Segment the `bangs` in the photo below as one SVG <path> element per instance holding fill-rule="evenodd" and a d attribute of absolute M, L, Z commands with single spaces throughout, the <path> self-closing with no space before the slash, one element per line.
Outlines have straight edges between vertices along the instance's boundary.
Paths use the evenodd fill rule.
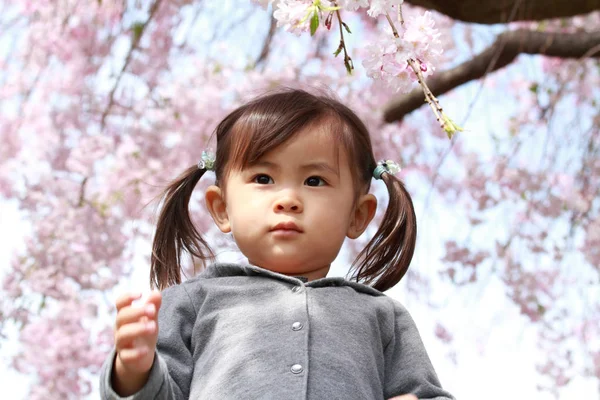
<path fill-rule="evenodd" d="M 285 91 L 258 98 L 237 110 L 222 131 L 223 135 L 217 137 L 217 180 L 219 181 L 231 171 L 240 171 L 257 163 L 266 154 L 307 129 L 312 127 L 330 133 L 336 145 L 334 149 L 338 161 L 340 148 L 346 151 L 352 177 L 357 189 L 360 182 L 366 183 L 370 182 L 371 172 L 374 167 L 374 161 L 370 155 L 371 148 L 367 130 L 355 114 L 337 101 L 324 97 L 318 97 L 302 91 Z"/>
<path fill-rule="evenodd" d="M 294 110 L 290 113 L 282 113 L 280 109 L 274 112 L 253 110 L 243 115 L 237 120 L 230 134 L 231 141 L 227 170 L 241 170 L 257 163 L 265 154 L 283 144 L 297 135 L 311 128 L 322 130 L 332 135 L 335 143 L 346 144 L 343 122 L 330 111 L 320 106 L 320 109 Z M 339 146 L 336 146 L 336 157 L 339 152 Z"/>

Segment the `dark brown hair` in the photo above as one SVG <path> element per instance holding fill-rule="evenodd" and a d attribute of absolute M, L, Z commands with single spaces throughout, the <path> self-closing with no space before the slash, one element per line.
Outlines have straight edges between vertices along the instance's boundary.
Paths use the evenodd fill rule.
<path fill-rule="evenodd" d="M 314 95 L 305 91 L 288 89 L 264 95 L 234 110 L 217 127 L 215 133 L 217 142 L 215 166 L 216 184 L 222 184 L 230 170 L 239 170 L 258 161 L 262 156 L 288 140 L 297 133 L 313 124 L 329 124 L 332 132 L 341 143 L 348 156 L 357 195 L 368 192 L 373 172 L 376 166 L 369 134 L 367 128 L 354 112 L 336 100 L 324 95 Z M 411 198 L 401 181 L 385 172 L 381 177 L 389 192 L 389 203 L 381 224 L 374 236 L 353 262 L 353 279 L 383 291 L 395 285 L 406 273 L 413 255 L 416 239 L 416 218 Z M 184 251 L 205 263 L 214 260 L 214 253 L 192 223 L 188 207 L 191 195 L 197 183 L 206 171 L 194 166 L 189 168 L 166 188 L 163 194 L 163 205 L 158 220 L 151 259 L 151 285 L 162 289 L 181 282 L 181 256 Z"/>

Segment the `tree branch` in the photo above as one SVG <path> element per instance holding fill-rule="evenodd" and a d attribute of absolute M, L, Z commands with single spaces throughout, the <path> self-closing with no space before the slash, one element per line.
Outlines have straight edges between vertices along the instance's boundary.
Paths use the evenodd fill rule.
<path fill-rule="evenodd" d="M 140 40 L 145 30 L 153 18 L 162 0 L 156 0 L 150 8 L 148 19 L 145 22 L 138 26 L 137 31 L 134 28 L 132 41 L 130 49 L 127 54 L 124 62 L 117 76 L 115 83 L 108 96 L 108 104 L 102 114 L 100 124 L 102 132 L 104 130 L 106 119 L 111 110 L 111 109 L 114 104 L 114 96 L 124 74 L 131 60 L 134 53 L 139 47 Z"/>
<path fill-rule="evenodd" d="M 256 66 L 260 65 L 260 64 L 265 62 L 270 52 L 272 40 L 275 33 L 276 32 L 277 20 L 271 15 L 270 21 L 270 25 L 268 33 L 263 43 L 262 49 L 257 59 L 254 64 Z"/>
<path fill-rule="evenodd" d="M 418 6 L 437 11 L 454 19 L 469 22 L 484 24 L 506 23 L 513 8 L 520 0 L 505 0 L 501 1 L 495 0 L 406 0 L 412 5 Z M 536 21 L 554 18 L 561 18 L 588 13 L 600 9 L 600 0 L 528 0 L 522 2 L 513 21 Z"/>
<path fill-rule="evenodd" d="M 427 84 L 435 96 L 441 95 L 459 86 L 472 80 L 478 79 L 493 71 L 500 69 L 512 63 L 519 54 L 536 54 L 564 58 L 576 58 L 589 57 L 600 58 L 600 32 L 567 34 L 558 32 L 541 32 L 526 30 L 507 31 L 499 35 L 494 43 L 484 51 L 470 60 L 450 70 L 438 73 L 428 80 Z M 424 95 L 422 89 L 416 89 L 411 92 L 393 100 L 384 107 L 384 120 L 388 122 L 399 121 L 407 114 L 421 107 L 424 103 Z"/>

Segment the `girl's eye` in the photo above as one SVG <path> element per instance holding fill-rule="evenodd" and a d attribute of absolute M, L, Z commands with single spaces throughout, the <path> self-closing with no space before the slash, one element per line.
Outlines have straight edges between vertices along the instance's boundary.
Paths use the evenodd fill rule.
<path fill-rule="evenodd" d="M 308 178 L 307 178 L 305 182 L 306 185 L 309 186 L 323 186 L 327 183 L 320 177 L 316 176 L 312 176 Z"/>
<path fill-rule="evenodd" d="M 253 182 L 260 184 L 264 184 L 264 185 L 273 183 L 273 182 L 272 178 L 267 175 L 263 174 L 258 174 L 253 178 Z"/>

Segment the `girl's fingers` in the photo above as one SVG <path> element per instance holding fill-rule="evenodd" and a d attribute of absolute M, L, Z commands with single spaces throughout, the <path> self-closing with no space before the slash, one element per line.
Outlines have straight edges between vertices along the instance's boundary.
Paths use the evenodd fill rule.
<path fill-rule="evenodd" d="M 129 306 L 123 308 L 119 310 L 117 314 L 116 321 L 116 329 L 118 329 L 122 326 L 142 320 L 156 320 L 156 306 L 151 303 L 147 303 L 146 305 L 137 307 Z"/>
<path fill-rule="evenodd" d="M 144 323 L 132 323 L 124 325 L 115 332 L 115 345 L 118 351 L 121 351 L 122 349 L 131 348 L 135 339 L 144 339 L 151 340 L 155 339 L 156 333 L 156 321 L 149 321 Z"/>
<path fill-rule="evenodd" d="M 156 310 L 159 310 L 161 306 L 162 300 L 162 296 L 160 291 L 156 290 L 153 290 L 149 295 L 146 304 L 154 304 Z"/>
<path fill-rule="evenodd" d="M 141 293 L 127 293 L 118 297 L 115 303 L 117 310 L 118 311 L 127 306 L 131 305 L 133 301 L 138 299 L 141 297 Z"/>
<path fill-rule="evenodd" d="M 158 325 L 156 320 L 162 297 L 160 292 L 152 292 L 143 306 L 133 306 L 132 303 L 141 298 L 141 293 L 130 293 L 120 296 L 115 302 L 117 309 L 115 336 L 115 345 L 121 365 L 128 365 L 132 368 L 146 368 L 140 366 L 152 360 L 158 332 Z"/>
<path fill-rule="evenodd" d="M 148 347 L 144 346 L 145 347 L 140 347 L 129 349 L 123 349 L 118 352 L 118 356 L 123 364 L 128 364 L 139 360 L 146 356 L 150 351 Z"/>

